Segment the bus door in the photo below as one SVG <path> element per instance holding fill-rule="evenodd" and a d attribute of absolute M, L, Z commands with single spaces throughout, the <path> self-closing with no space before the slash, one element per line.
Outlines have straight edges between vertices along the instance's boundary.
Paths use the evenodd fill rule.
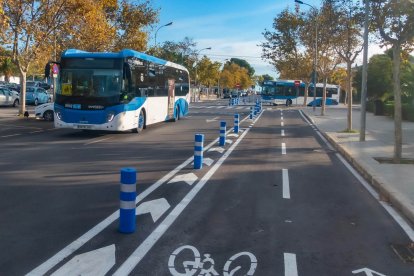
<path fill-rule="evenodd" d="M 167 110 L 168 117 L 170 120 L 174 119 L 174 114 L 175 96 L 175 79 L 168 79 L 168 112 Z"/>

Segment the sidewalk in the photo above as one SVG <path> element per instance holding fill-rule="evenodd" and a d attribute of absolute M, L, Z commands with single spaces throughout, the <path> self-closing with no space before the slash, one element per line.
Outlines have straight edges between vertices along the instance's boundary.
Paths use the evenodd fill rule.
<path fill-rule="evenodd" d="M 366 119 L 366 142 L 359 142 L 359 133 L 343 133 L 347 126 L 347 108 L 343 105 L 332 107 L 327 107 L 326 116 L 320 116 L 320 107 L 313 111 L 312 107 L 307 107 L 302 109 L 325 136 L 368 181 L 379 193 L 382 199 L 387 201 L 399 210 L 414 224 L 414 164 L 381 164 L 374 159 L 374 157 L 385 157 L 392 158 L 394 149 L 394 123 L 393 119 L 385 116 L 375 116 L 371 113 L 367 112 Z M 403 158 L 407 158 L 414 159 L 414 122 L 407 122 L 403 121 L 403 147 L 402 152 Z M 353 109 L 353 119 L 352 128 L 356 130 L 360 130 L 360 108 L 356 105 Z"/>

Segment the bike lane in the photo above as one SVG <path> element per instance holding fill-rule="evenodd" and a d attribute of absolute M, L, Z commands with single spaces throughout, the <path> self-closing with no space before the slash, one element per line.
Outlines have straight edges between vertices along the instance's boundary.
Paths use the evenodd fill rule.
<path fill-rule="evenodd" d="M 149 252 L 132 271 L 131 275 L 339 275 L 412 275 L 413 267 L 400 261 L 390 248 L 391 243 L 408 244 L 409 238 L 373 198 L 369 195 L 351 173 L 347 171 L 335 155 L 302 119 L 296 110 L 272 110 L 265 113 L 206 184 L 199 194 L 190 202 L 183 212 Z"/>

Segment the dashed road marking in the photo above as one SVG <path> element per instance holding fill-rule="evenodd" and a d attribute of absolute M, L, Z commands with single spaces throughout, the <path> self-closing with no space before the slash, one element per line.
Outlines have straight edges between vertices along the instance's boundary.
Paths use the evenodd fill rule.
<path fill-rule="evenodd" d="M 298 276 L 296 254 L 290 253 L 284 253 L 284 260 L 285 276 Z"/>
<path fill-rule="evenodd" d="M 288 169 L 282 169 L 282 173 L 283 191 L 283 198 L 286 199 L 290 199 L 290 189 L 289 182 Z"/>
<path fill-rule="evenodd" d="M 281 146 L 283 147 L 281 147 L 282 155 L 286 155 L 286 144 L 284 143 L 283 142 Z"/>

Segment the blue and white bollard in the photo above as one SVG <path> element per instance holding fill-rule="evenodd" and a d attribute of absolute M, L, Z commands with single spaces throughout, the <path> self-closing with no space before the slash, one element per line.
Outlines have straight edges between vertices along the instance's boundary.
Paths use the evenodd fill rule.
<path fill-rule="evenodd" d="M 250 114 L 249 119 L 253 120 L 254 112 L 254 107 L 252 106 L 250 106 Z"/>
<path fill-rule="evenodd" d="M 202 134 L 195 134 L 195 138 L 194 155 L 194 169 L 200 169 L 202 168 L 203 160 L 203 151 L 204 135 Z"/>
<path fill-rule="evenodd" d="M 225 146 L 226 136 L 226 123 L 225 121 L 221 121 L 220 124 L 220 130 L 219 145 L 221 146 Z"/>
<path fill-rule="evenodd" d="M 234 133 L 236 133 L 236 135 L 239 131 L 239 114 L 234 114 Z"/>
<path fill-rule="evenodd" d="M 136 179 L 137 171 L 132 168 L 121 168 L 120 201 L 120 207 L 119 228 L 119 232 L 124 233 L 131 233 L 135 232 L 136 226 L 136 202 L 135 204 L 136 196 Z"/>

